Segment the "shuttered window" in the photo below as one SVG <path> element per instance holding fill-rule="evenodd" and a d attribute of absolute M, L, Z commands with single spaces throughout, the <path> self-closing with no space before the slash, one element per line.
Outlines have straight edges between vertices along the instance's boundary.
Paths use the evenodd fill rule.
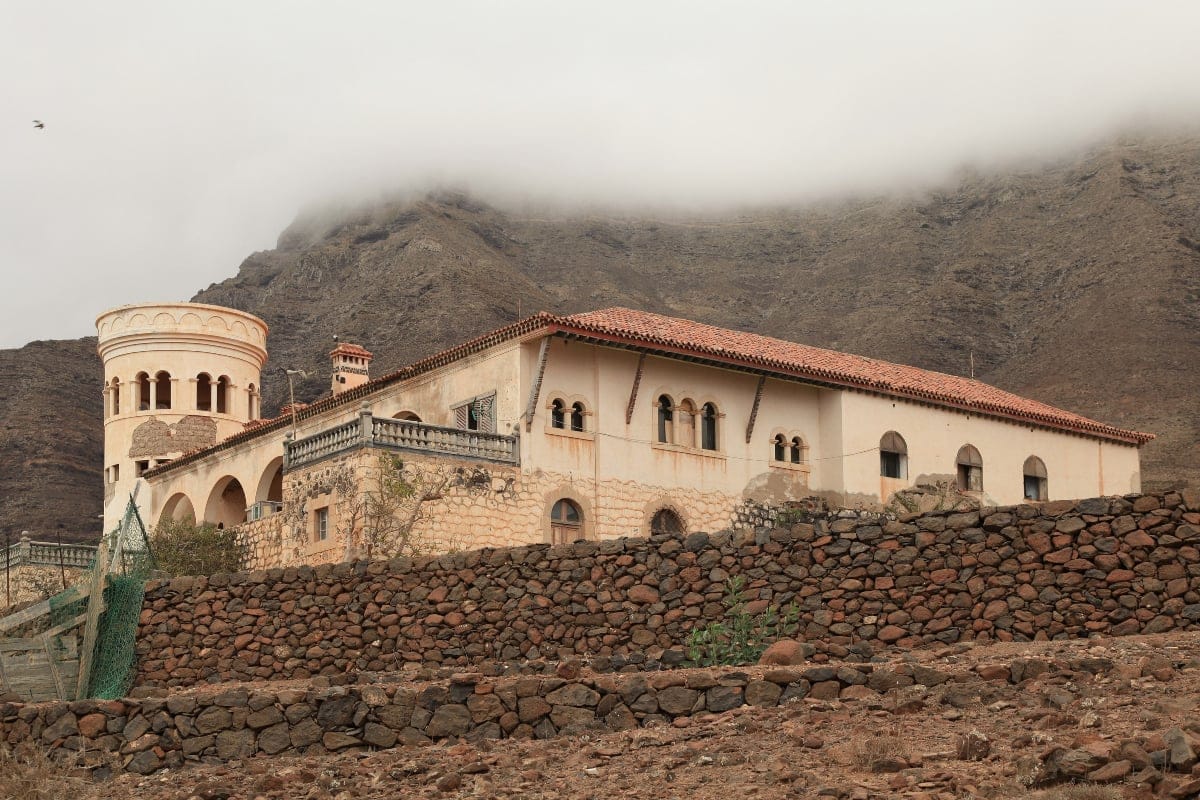
<path fill-rule="evenodd" d="M 477 397 L 453 408 L 455 419 L 455 427 L 465 430 L 475 430 L 487 433 L 494 433 L 496 429 L 495 401 L 496 397 L 495 392 L 488 395 Z"/>

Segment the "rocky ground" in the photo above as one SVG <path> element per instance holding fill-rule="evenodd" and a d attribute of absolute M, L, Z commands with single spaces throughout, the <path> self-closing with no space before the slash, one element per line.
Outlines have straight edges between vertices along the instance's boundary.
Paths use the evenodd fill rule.
<path fill-rule="evenodd" d="M 1026 644 L 965 645 L 915 651 L 873 665 L 874 677 L 867 685 L 846 687 L 838 698 L 806 697 L 769 710 L 747 706 L 722 714 L 699 714 L 656 727 L 537 740 L 451 741 L 426 746 L 293 757 L 255 758 L 224 764 L 196 764 L 143 777 L 125 774 L 89 784 L 60 774 L 60 785 L 74 784 L 69 797 L 95 800 L 289 798 L 331 799 L 416 797 L 579 798 L 647 797 L 710 800 L 729 797 L 950 798 L 1200 798 L 1200 715 L 1200 633 Z M 890 676 L 907 672 L 937 685 L 896 686 Z"/>

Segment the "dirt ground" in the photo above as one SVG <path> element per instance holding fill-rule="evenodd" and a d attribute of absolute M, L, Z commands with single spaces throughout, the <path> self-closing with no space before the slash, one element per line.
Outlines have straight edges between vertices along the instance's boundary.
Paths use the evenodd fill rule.
<path fill-rule="evenodd" d="M 731 798 L 1009 798 L 1109 798 L 1190 797 L 1191 763 L 1132 766 L 1103 787 L 1080 777 L 1086 787 L 1060 778 L 1041 787 L 1045 764 L 1066 752 L 1095 754 L 1088 771 L 1124 759 L 1122 744 L 1151 752 L 1171 728 L 1200 732 L 1200 634 L 1182 634 L 1027 644 L 964 645 L 911 652 L 896 658 L 971 677 L 928 689 L 918 685 L 854 699 L 798 701 L 773 709 L 744 707 L 722 715 L 697 715 L 668 726 L 538 741 L 449 742 L 425 747 L 316 756 L 259 758 L 222 765 L 199 764 L 146 777 L 123 775 L 79 790 L 73 797 L 112 800 L 143 798 L 187 800 L 406 798 L 659 798 L 663 800 L 727 800 Z M 1015 685 L 1002 679 L 981 680 L 979 666 L 1009 664 L 1024 657 L 1063 664 L 1085 658 L 1111 660 L 1115 666 L 1098 674 L 1058 669 Z"/>

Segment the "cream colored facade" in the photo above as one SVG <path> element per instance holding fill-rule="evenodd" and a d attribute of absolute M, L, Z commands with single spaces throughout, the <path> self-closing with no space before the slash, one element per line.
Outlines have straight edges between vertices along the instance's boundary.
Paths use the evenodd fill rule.
<path fill-rule="evenodd" d="M 877 509 L 898 489 L 939 480 L 960 481 L 959 453 L 969 445 L 981 460 L 968 488 L 986 504 L 1017 504 L 1031 491 L 1026 475 L 1031 456 L 1044 466 L 1041 500 L 1136 492 L 1140 488 L 1138 442 L 848 387 L 835 387 L 744 364 L 720 364 L 652 345 L 589 340 L 533 321 L 318 402 L 290 418 L 240 432 L 245 418 L 218 419 L 233 438 L 149 473 L 139 495 L 147 520 L 187 515 L 244 530 L 259 567 L 338 560 L 362 554 L 363 543 L 354 530 L 356 509 L 383 452 L 398 452 L 411 465 L 452 465 L 461 476 L 430 503 L 416 527 L 422 537 L 442 548 L 497 546 L 579 537 L 598 538 L 645 535 L 654 524 L 710 531 L 740 524 L 746 511 L 819 495 L 838 505 Z M 144 326 L 115 350 L 111 325 L 100 335 L 107 380 L 162 366 L 181 378 L 217 368 L 211 358 L 230 358 L 226 370 L 235 386 L 258 385 L 259 345 L 245 340 L 198 355 L 181 352 L 176 320 L 158 345 Z M 129 410 L 106 420 L 106 458 L 125 467 L 132 430 L 149 416 L 175 420 L 179 410 L 170 415 Z M 889 477 L 879 449 L 895 433 L 905 443 L 897 477 Z M 436 452 L 437 447 L 467 448 L 456 453 Z M 251 339 L 264 328 L 246 326 Z"/>
<path fill-rule="evenodd" d="M 105 440 L 105 491 L 104 530 L 110 530 L 120 519 L 128 497 L 143 472 L 170 461 L 188 451 L 212 445 L 243 429 L 246 422 L 260 417 L 259 399 L 260 371 L 266 359 L 267 325 L 255 316 L 237 310 L 197 303 L 164 303 L 125 306 L 105 312 L 97 318 L 98 350 L 104 366 L 103 405 Z"/>

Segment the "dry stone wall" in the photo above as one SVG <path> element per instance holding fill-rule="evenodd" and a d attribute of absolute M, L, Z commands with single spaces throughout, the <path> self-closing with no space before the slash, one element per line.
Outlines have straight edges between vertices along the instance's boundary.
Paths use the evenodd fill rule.
<path fill-rule="evenodd" d="M 183 686 L 214 681 L 280 679 L 398 669 L 406 663 L 453 666 L 581 655 L 605 661 L 662 659 L 682 645 L 691 629 L 722 618 L 726 580 L 743 575 L 752 610 L 794 602 L 800 607 L 800 634 L 827 656 L 867 659 L 879 647 L 968 640 L 1029 640 L 1200 628 L 1200 493 L 1184 492 L 919 515 L 911 518 L 834 518 L 780 528 L 480 550 L 429 559 L 347 563 L 153 582 L 147 588 L 138 643 L 139 683 Z"/>
<path fill-rule="evenodd" d="M 1029 659 L 987 665 L 984 671 L 948 671 L 918 664 L 808 666 L 593 675 L 565 662 L 554 676 L 492 677 L 476 671 L 422 684 L 365 682 L 354 685 L 330 685 L 331 680 L 316 678 L 307 686 L 225 688 L 110 701 L 91 700 L 31 705 L 0 703 L 0 740 L 12 745 L 35 742 L 54 755 L 74 756 L 85 767 L 106 771 L 114 762 L 123 770 L 144 774 L 190 761 L 226 762 L 280 754 L 310 754 L 422 744 L 449 739 L 549 738 L 554 736 L 620 730 L 664 724 L 695 715 L 720 714 L 743 706 L 772 707 L 803 698 L 822 700 L 880 697 L 892 711 L 912 700 L 904 695 L 904 687 L 943 687 L 943 693 L 964 692 L 986 680 L 1018 683 L 1031 677 L 1061 674 L 1079 682 L 1113 669 L 1111 660 L 1085 658 L 1063 663 Z"/>

